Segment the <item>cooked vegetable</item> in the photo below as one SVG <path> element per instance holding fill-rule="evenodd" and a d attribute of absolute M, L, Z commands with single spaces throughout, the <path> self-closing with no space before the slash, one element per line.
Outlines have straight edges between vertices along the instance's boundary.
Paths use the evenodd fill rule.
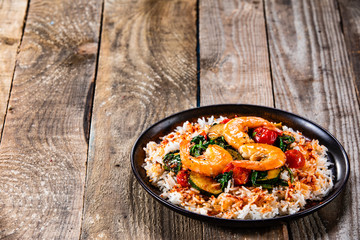
<path fill-rule="evenodd" d="M 224 173 L 232 171 L 232 177 L 234 180 L 234 185 L 239 186 L 245 184 L 249 181 L 250 173 L 251 175 L 251 170 L 235 166 L 234 165 L 234 164 L 230 162 L 224 169 L 223 172 Z"/>
<path fill-rule="evenodd" d="M 190 155 L 196 157 L 197 157 L 203 154 L 204 150 L 205 151 L 209 144 L 206 144 L 206 140 L 204 136 L 200 135 L 199 135 L 195 137 L 191 140 L 191 143 L 196 143 L 190 149 Z"/>
<path fill-rule="evenodd" d="M 235 150 L 231 148 L 227 148 L 229 149 L 226 149 L 231 155 L 234 161 L 235 160 L 243 160 L 243 159 L 240 153 Z"/>
<path fill-rule="evenodd" d="M 225 140 L 223 136 L 219 137 L 213 140 L 209 140 L 213 143 L 212 144 L 220 145 L 219 146 L 225 149 L 231 149 L 229 148 L 233 149 Z"/>
<path fill-rule="evenodd" d="M 222 132 L 223 130 L 224 124 L 220 123 L 219 124 L 213 125 L 209 128 L 208 134 L 207 134 L 210 139 L 214 139 L 218 138 L 222 136 Z"/>
<path fill-rule="evenodd" d="M 225 124 L 231 120 L 232 119 L 225 119 L 221 121 L 220 124 Z"/>
<path fill-rule="evenodd" d="M 265 177 L 259 178 L 258 177 L 257 181 L 266 181 L 276 179 L 278 179 L 281 172 L 281 169 L 279 168 L 277 169 L 275 169 L 267 171 L 267 173 Z"/>
<path fill-rule="evenodd" d="M 253 138 L 256 143 L 263 143 L 271 145 L 274 144 L 278 136 L 278 133 L 274 131 L 261 127 L 257 127 L 259 128 L 254 129 L 253 134 L 252 133 Z"/>
<path fill-rule="evenodd" d="M 203 135 L 198 135 L 191 140 L 191 143 L 196 143 L 190 149 L 190 155 L 196 157 L 202 155 L 209 145 L 213 145 L 215 144 L 225 149 L 232 148 L 225 140 L 222 136 L 215 139 L 207 140 L 206 139 Z"/>
<path fill-rule="evenodd" d="M 172 171 L 176 173 L 181 170 L 181 160 L 179 152 L 179 150 L 175 150 L 177 151 L 170 152 L 164 156 L 163 160 L 164 164 L 164 169 L 170 171 Z"/>
<path fill-rule="evenodd" d="M 294 137 L 293 137 L 289 135 L 284 134 L 280 136 L 277 139 L 276 145 L 284 152 L 288 149 L 289 145 L 295 141 Z"/>
<path fill-rule="evenodd" d="M 253 171 L 251 175 L 251 182 L 253 186 L 262 186 L 262 187 L 267 189 L 271 189 L 276 186 L 280 185 L 284 186 L 288 186 L 288 183 L 284 180 L 279 178 L 282 170 L 282 168 L 278 168 L 280 169 L 276 169 L 267 171 Z"/>
<path fill-rule="evenodd" d="M 216 176 L 215 180 L 221 184 L 221 189 L 224 190 L 228 184 L 228 182 L 232 179 L 233 173 L 233 171 L 228 171 L 230 172 L 225 172 Z"/>
<path fill-rule="evenodd" d="M 181 185 L 183 187 L 188 187 L 189 185 L 189 176 L 188 171 L 184 170 L 180 170 L 182 171 L 179 171 L 176 177 L 177 181 L 177 183 Z"/>
<path fill-rule="evenodd" d="M 287 170 L 290 176 L 290 180 L 292 184 L 294 181 L 294 176 L 290 168 L 285 165 L 284 166 L 285 170 Z"/>
<path fill-rule="evenodd" d="M 305 159 L 302 153 L 299 151 L 295 149 L 290 149 L 292 150 L 288 150 L 285 152 L 286 158 L 286 164 L 291 168 L 299 168 L 304 166 L 305 164 Z"/>
<path fill-rule="evenodd" d="M 198 190 L 203 194 L 208 196 L 215 195 L 215 196 L 220 194 L 222 191 L 221 184 L 220 184 L 212 178 L 211 177 L 207 177 L 197 173 L 193 172 L 191 172 L 189 178 L 189 182 L 192 187 Z"/>
<path fill-rule="evenodd" d="M 265 183 L 260 183 L 262 184 L 257 183 L 258 174 L 259 175 L 261 179 L 263 177 L 265 172 L 253 171 L 251 175 L 251 180 L 252 186 L 259 187 L 257 186 L 262 186 L 264 188 L 268 189 L 272 189 L 273 187 L 273 185 Z"/>

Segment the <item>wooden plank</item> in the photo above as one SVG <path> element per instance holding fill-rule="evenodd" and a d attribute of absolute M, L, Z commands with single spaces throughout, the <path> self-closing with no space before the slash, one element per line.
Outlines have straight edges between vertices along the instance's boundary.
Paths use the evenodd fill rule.
<path fill-rule="evenodd" d="M 273 106 L 273 99 L 267 45 L 262 2 L 249 0 L 241 1 L 232 0 L 220 1 L 203 1 L 200 1 L 200 40 L 201 92 L 201 101 L 202 105 L 206 105 L 218 103 L 240 103 L 257 104 Z"/>
<path fill-rule="evenodd" d="M 342 26 L 348 53 L 354 74 L 356 89 L 357 93 L 358 101 L 360 101 L 360 1 L 354 0 L 338 0 L 341 14 Z"/>
<path fill-rule="evenodd" d="M 299 114 L 321 125 L 332 133 L 344 146 L 349 156 L 351 169 L 350 178 L 344 192 L 334 201 L 316 213 L 296 221 L 290 223 L 290 233 L 293 239 L 306 239 L 310 238 L 325 239 L 359 239 L 359 195 L 360 191 L 359 170 L 359 153 L 358 146 L 359 138 L 360 114 L 354 87 L 354 77 L 352 73 L 340 25 L 340 17 L 335 1 L 330 0 L 318 1 L 305 0 L 299 1 L 271 1 L 265 0 L 265 6 L 274 86 L 276 107 Z"/>
<path fill-rule="evenodd" d="M 141 0 L 137 1 L 115 0 L 105 2 L 103 28 L 99 69 L 96 85 L 93 116 L 91 127 L 88 172 L 85 201 L 85 211 L 81 239 L 186 239 L 201 238 L 202 230 L 199 222 L 172 212 L 154 200 L 136 181 L 132 173 L 129 158 L 132 146 L 139 135 L 152 123 L 175 112 L 196 106 L 196 0 L 154 1 Z"/>
<path fill-rule="evenodd" d="M 201 73 L 200 77 L 201 97 L 201 105 L 217 104 L 222 103 L 243 103 L 273 106 L 273 98 L 266 35 L 265 21 L 263 11 L 263 3 L 260 1 L 243 1 L 229 0 L 223 1 L 220 0 L 216 1 L 200 1 L 199 11 L 200 9 L 200 53 Z M 288 237 L 286 225 L 278 226 L 262 229 L 253 229 L 249 230 L 241 229 L 229 229 L 205 224 L 204 227 L 204 239 L 211 239 L 214 235 L 219 239 L 287 239 Z"/>
<path fill-rule="evenodd" d="M 80 233 L 87 155 L 86 128 L 87 124 L 88 93 L 92 93 L 91 83 L 94 79 L 100 22 L 101 2 L 97 1 L 31 0 L 23 39 L 17 61 L 9 107 L 0 151 L 0 239 L 79 239 Z"/>
<path fill-rule="evenodd" d="M 0 1 L 0 132 L 2 131 L 4 119 L 8 102 L 9 94 L 14 71 L 16 54 L 19 46 L 22 35 L 23 24 L 26 12 L 27 4 L 27 0 L 15 1 L 8 0 Z"/>

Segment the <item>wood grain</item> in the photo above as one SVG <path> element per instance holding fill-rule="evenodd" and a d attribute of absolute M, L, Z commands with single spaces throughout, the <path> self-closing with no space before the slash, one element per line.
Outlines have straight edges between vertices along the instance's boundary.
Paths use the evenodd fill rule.
<path fill-rule="evenodd" d="M 201 0 L 200 5 L 200 42 L 201 92 L 201 101 L 202 105 L 206 105 L 218 103 L 243 103 L 273 106 L 273 99 L 270 73 L 265 24 L 263 12 L 263 5 L 261 1 L 252 1 L 248 0 L 244 1 L 229 0 L 223 1 L 209 1 Z"/>
<path fill-rule="evenodd" d="M 360 114 L 354 86 L 354 79 L 341 30 L 339 13 L 335 1 L 313 1 L 309 0 L 295 1 L 271 1 L 265 0 L 265 6 L 269 40 L 271 63 L 273 76 L 276 107 L 299 114 L 317 123 L 330 131 L 344 146 L 349 156 L 351 168 L 350 178 L 345 191 L 330 204 L 312 215 L 290 223 L 290 233 L 293 239 L 359 239 L 359 194 L 360 190 L 359 171 L 359 152 L 358 148 L 360 124 L 359 120 Z"/>
<path fill-rule="evenodd" d="M 16 54 L 21 40 L 24 20 L 26 13 L 27 4 L 27 0 L 15 1 L 8 0 L 0 1 L 0 132 L 2 131 L 4 119 L 8 102 L 9 94 L 14 71 Z"/>
<path fill-rule="evenodd" d="M 86 189 L 84 217 L 81 239 L 186 239 L 201 238 L 202 232 L 201 224 L 197 221 L 179 215 L 169 210 L 157 202 L 141 188 L 133 176 L 130 164 L 130 151 L 136 139 L 149 125 L 162 118 L 175 112 L 196 106 L 196 0 L 156 1 L 140 0 L 136 1 L 105 1 L 101 49 L 98 74 L 95 91 L 94 109 L 91 127 L 88 172 Z"/>
<path fill-rule="evenodd" d="M 356 86 L 358 101 L 360 101 L 360 1 L 354 0 L 338 0 L 340 9 L 342 24 L 343 32 L 348 53 L 354 74 Z"/>
<path fill-rule="evenodd" d="M 263 3 L 260 1 L 238 1 L 228 0 L 226 1 L 200 1 L 199 11 L 200 9 L 200 33 L 199 31 L 201 73 L 200 77 L 201 97 L 201 105 L 217 104 L 224 103 L 240 103 L 273 106 L 273 97 L 266 34 L 265 21 L 263 9 Z M 217 227 L 206 224 L 204 226 L 204 239 L 211 239 L 214 235 L 221 239 L 288 239 L 287 226 L 283 225 L 271 227 L 263 229 L 236 229 Z"/>
<path fill-rule="evenodd" d="M 0 149 L 0 239 L 79 239 L 83 201 L 87 153 L 87 141 L 84 132 L 88 119 L 86 115 L 88 92 L 92 92 L 91 85 L 94 77 L 100 22 L 101 2 L 95 1 L 31 0 L 23 39 L 17 61 L 7 117 Z"/>

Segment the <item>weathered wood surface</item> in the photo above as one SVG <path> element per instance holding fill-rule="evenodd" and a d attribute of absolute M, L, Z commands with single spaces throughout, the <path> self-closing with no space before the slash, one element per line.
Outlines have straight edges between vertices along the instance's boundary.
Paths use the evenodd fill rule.
<path fill-rule="evenodd" d="M 273 106 L 273 98 L 267 42 L 263 4 L 261 1 L 241 1 L 231 0 L 205 1 L 201 0 L 199 7 L 199 17 L 200 71 L 200 105 L 236 103 L 266 105 L 267 106 Z M 286 225 L 280 225 L 263 229 L 253 229 L 249 230 L 241 229 L 231 229 L 204 224 L 204 239 L 210 239 L 215 236 L 220 239 L 288 239 L 288 234 Z"/>
<path fill-rule="evenodd" d="M 85 135 L 88 118 L 85 113 L 87 109 L 87 96 L 94 78 L 100 21 L 101 3 L 97 1 L 31 0 L 23 39 L 17 61 L 9 105 L 0 150 L 0 239 L 78 239 L 80 234 L 87 153 L 87 140 Z"/>
<path fill-rule="evenodd" d="M 21 40 L 24 20 L 26 12 L 27 4 L 27 0 L 12 1 L 10 0 L 5 0 L 0 2 L 0 133 L 2 130 L 3 124 L 8 102 L 9 94 L 14 71 L 16 54 Z"/>
<path fill-rule="evenodd" d="M 226 1 L 212 0 L 159 0 L 49 1 L 31 0 L 26 18 L 27 0 L 0 1 L 0 127 L 5 122 L 0 148 L 0 239 L 245 239 L 359 239 L 359 150 L 359 105 L 354 87 L 359 84 L 359 2 L 352 0 L 325 0 L 321 1 L 301 0 Z M 288 224 L 271 228 L 252 230 L 224 228 L 193 220 L 170 211 L 150 197 L 136 181 L 131 172 L 129 157 L 132 145 L 141 132 L 154 122 L 173 113 L 196 106 L 217 103 L 247 103 L 273 106 L 302 115 L 329 129 L 343 144 L 351 159 L 351 176 L 345 191 L 335 201 L 316 213 Z M 197 59 L 200 65 L 200 85 L 197 87 Z M 201 48 L 197 58 L 196 46 L 198 40 Z M 15 57 L 20 42 L 21 44 L 15 66 Z M 199 20 L 199 39 L 197 39 L 197 20 Z M 26 31 L 21 42 L 23 23 Z M 96 77 L 95 97 L 93 86 Z M 98 43 L 101 50 L 98 57 Z"/>
<path fill-rule="evenodd" d="M 360 1 L 356 0 L 338 0 L 341 14 L 342 26 L 348 53 L 354 74 L 354 78 L 355 78 L 358 101 L 360 101 Z"/>
<path fill-rule="evenodd" d="M 269 39 L 269 44 L 273 77 L 276 107 L 299 114 L 321 125 L 330 131 L 344 146 L 349 156 L 351 168 L 350 178 L 344 193 L 339 196 L 336 200 L 316 213 L 291 223 L 289 228 L 289 232 L 293 239 L 359 239 L 359 194 L 360 190 L 359 173 L 359 152 L 358 148 L 360 125 L 359 119 L 360 115 L 359 108 L 354 87 L 354 76 L 351 69 L 343 36 L 341 30 L 339 13 L 335 1 L 330 0 L 324 1 L 313 1 L 309 0 L 295 1 L 275 1 L 265 0 L 265 8 Z"/>
<path fill-rule="evenodd" d="M 105 1 L 103 27 L 98 75 L 96 82 L 96 87 L 90 137 L 88 171 L 86 188 L 84 218 L 81 239 L 186 239 L 201 238 L 202 232 L 201 223 L 172 212 L 157 202 L 141 188 L 133 176 L 130 164 L 130 151 L 137 137 L 151 124 L 175 112 L 196 106 L 196 0 L 166 1 L 129 1 Z"/>
<path fill-rule="evenodd" d="M 257 104 L 273 106 L 273 97 L 271 87 L 271 82 L 268 51 L 266 37 L 266 31 L 263 10 L 263 5 L 262 1 L 253 1 L 249 0 L 241 1 L 234 0 L 218 1 L 210 1 L 200 0 L 199 12 L 200 34 L 200 85 L 201 101 L 202 105 L 206 105 L 218 103 L 240 103 Z"/>

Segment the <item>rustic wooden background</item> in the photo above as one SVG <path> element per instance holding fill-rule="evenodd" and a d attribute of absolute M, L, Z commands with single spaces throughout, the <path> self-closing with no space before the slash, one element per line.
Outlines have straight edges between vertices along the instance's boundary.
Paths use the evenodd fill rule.
<path fill-rule="evenodd" d="M 96 0 L 0 0 L 0 239 L 359 239 L 360 190 L 359 137 L 360 39 L 360 1 L 352 0 Z M 343 144 L 350 158 L 351 170 L 349 182 L 341 195 L 321 210 L 307 217 L 281 225 L 260 229 L 239 229 L 219 227 L 185 217 L 171 211 L 152 199 L 135 180 L 130 167 L 130 151 L 135 140 L 149 125 L 173 113 L 193 107 L 219 103 L 246 103 L 270 106 L 293 112 L 312 120 L 326 128 Z"/>

